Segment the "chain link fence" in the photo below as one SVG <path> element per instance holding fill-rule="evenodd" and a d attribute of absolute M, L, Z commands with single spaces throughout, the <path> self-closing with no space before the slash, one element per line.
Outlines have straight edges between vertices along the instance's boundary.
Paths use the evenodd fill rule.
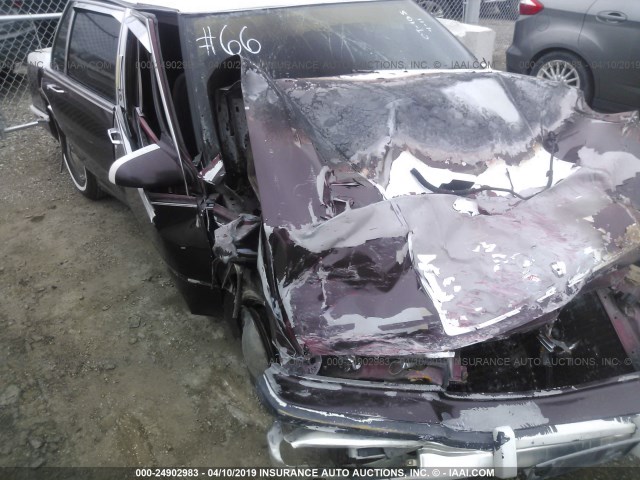
<path fill-rule="evenodd" d="M 505 53 L 512 41 L 515 22 L 519 15 L 519 0 L 415 0 L 421 7 L 436 17 L 450 19 L 472 24 L 478 24 L 490 28 L 496 32 L 496 36 L 493 60 L 493 67 L 504 70 L 506 66 Z"/>
<path fill-rule="evenodd" d="M 519 0 L 480 0 L 476 1 L 464 0 L 415 0 L 421 7 L 432 15 L 439 18 L 444 18 L 462 21 L 464 20 L 470 23 L 482 23 L 485 21 L 493 21 L 497 20 L 514 22 L 517 19 L 519 10 Z M 473 3 L 478 3 L 480 10 L 479 12 L 475 11 Z"/>
<path fill-rule="evenodd" d="M 483 26 L 490 28 L 496 32 L 493 61 L 493 67 L 502 70 L 506 70 L 506 51 L 512 42 L 515 24 L 519 16 L 519 0 L 511 0 L 490 2 L 486 0 L 482 4 L 478 23 Z"/>
<path fill-rule="evenodd" d="M 27 82 L 26 67 L 27 55 L 33 51 L 51 46 L 59 16 L 68 0 L 0 0 L 0 135 L 7 129 L 33 119 L 28 108 L 29 101 L 28 97 L 29 93 Z"/>

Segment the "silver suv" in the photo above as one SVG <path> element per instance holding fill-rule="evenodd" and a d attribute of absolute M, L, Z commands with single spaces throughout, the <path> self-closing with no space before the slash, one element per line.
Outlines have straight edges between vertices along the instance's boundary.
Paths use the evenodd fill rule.
<path fill-rule="evenodd" d="M 511 72 L 534 75 L 546 79 L 560 81 L 583 90 L 586 99 L 596 108 L 615 111 L 631 110 L 640 107 L 640 40 L 640 2 L 624 0 L 574 0 L 570 2 L 559 0 L 523 0 L 520 7 L 521 15 L 516 23 L 513 42 L 507 52 L 507 69 Z"/>

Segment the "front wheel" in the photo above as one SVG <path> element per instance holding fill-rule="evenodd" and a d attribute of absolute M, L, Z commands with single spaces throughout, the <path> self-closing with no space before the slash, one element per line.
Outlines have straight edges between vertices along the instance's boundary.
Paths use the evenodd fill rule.
<path fill-rule="evenodd" d="M 247 306 L 243 306 L 240 311 L 242 323 L 242 349 L 245 363 L 253 380 L 256 381 L 270 365 L 272 356 L 270 352 L 268 337 L 264 324 L 257 309 Z"/>
<path fill-rule="evenodd" d="M 103 197 L 103 193 L 98 184 L 95 176 L 87 169 L 72 145 L 61 133 L 60 138 L 60 144 L 62 152 L 62 159 L 70 175 L 72 181 L 77 190 L 86 197 L 92 200 L 97 200 Z"/>
<path fill-rule="evenodd" d="M 587 102 L 590 103 L 593 95 L 593 84 L 590 73 L 583 60 L 571 53 L 567 52 L 550 52 L 541 57 L 535 64 L 531 72 L 531 75 L 548 80 L 557 81 L 573 87 L 581 89 Z"/>

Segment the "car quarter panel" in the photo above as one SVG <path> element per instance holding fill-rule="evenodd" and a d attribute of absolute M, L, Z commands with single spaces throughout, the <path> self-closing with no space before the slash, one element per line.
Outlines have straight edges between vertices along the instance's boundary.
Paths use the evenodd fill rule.
<path fill-rule="evenodd" d="M 520 16 L 515 25 L 513 41 L 507 52 L 507 70 L 516 73 L 529 74 L 533 68 L 536 60 L 543 54 L 549 51 L 561 49 L 569 50 L 582 56 L 578 49 L 578 44 L 586 13 L 590 5 L 595 0 L 581 0 L 570 2 L 566 2 L 559 0 L 544 0 L 544 9 L 539 14 L 528 16 Z"/>

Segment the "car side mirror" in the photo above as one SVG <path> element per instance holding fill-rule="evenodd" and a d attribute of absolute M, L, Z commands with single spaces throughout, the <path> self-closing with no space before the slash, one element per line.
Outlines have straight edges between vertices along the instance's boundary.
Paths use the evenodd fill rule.
<path fill-rule="evenodd" d="M 163 148 L 158 144 L 152 144 L 135 151 L 120 158 L 113 163 L 109 171 L 109 182 L 122 187 L 143 188 L 158 188 L 167 187 L 179 184 L 184 181 L 183 173 L 178 159 L 173 156 L 167 147 Z"/>

